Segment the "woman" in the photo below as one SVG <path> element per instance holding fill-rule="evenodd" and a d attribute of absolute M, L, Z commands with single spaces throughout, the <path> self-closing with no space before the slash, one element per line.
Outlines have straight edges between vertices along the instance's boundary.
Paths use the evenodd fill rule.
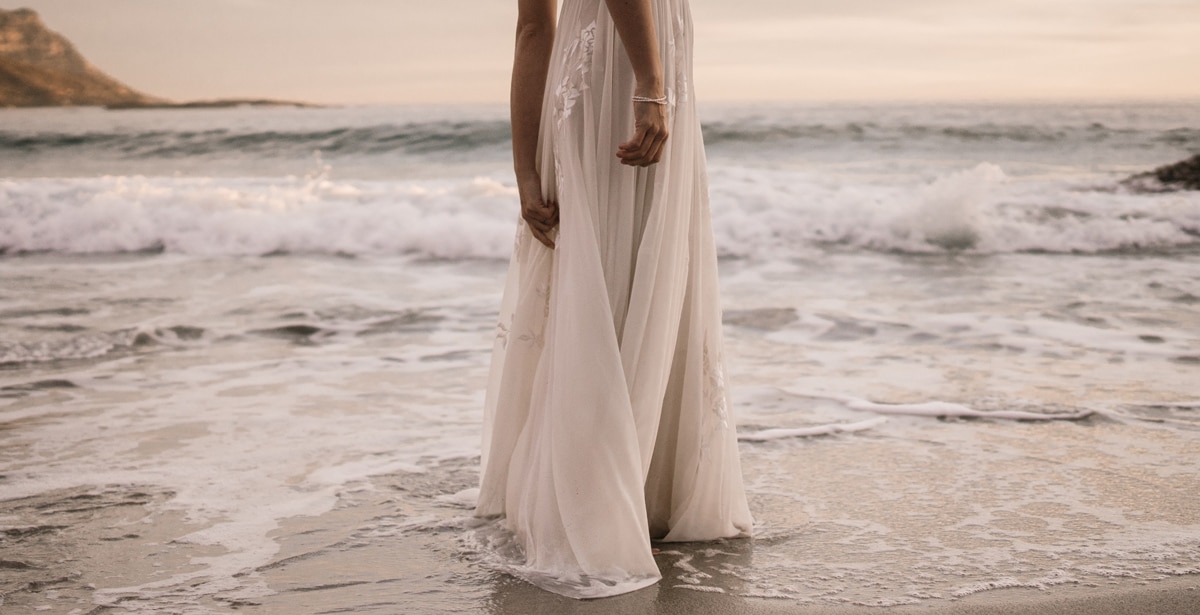
<path fill-rule="evenodd" d="M 613 595 L 650 585 L 660 578 L 649 540 L 690 541 L 749 535 L 752 522 L 745 499 L 733 423 L 724 380 L 720 308 L 703 147 L 691 84 L 692 28 L 687 0 L 565 0 L 555 33 L 555 0 L 520 0 L 511 100 L 514 164 L 523 211 L 502 303 L 487 393 L 478 517 L 501 517 L 523 552 L 524 562 L 513 571 L 543 588 L 577 598 Z"/>

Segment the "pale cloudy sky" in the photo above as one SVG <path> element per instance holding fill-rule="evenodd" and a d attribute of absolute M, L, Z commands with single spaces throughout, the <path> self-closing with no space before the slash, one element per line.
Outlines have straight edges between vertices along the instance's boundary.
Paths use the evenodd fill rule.
<path fill-rule="evenodd" d="M 1200 0 L 692 0 L 697 39 L 696 84 L 705 100 L 1200 99 Z M 40 12 L 50 27 L 66 35 L 99 67 L 142 91 L 171 98 L 272 97 L 328 103 L 453 102 L 503 102 L 506 98 L 517 0 L 26 0 L 18 3 L 0 0 L 1 8 L 27 6 Z"/>

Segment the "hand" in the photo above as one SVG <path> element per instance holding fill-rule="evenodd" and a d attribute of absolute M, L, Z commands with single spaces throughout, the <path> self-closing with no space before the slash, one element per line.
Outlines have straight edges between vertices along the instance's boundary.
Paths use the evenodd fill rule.
<path fill-rule="evenodd" d="M 635 130 L 633 137 L 627 142 L 620 145 L 616 153 L 622 164 L 645 167 L 661 161 L 668 135 L 667 124 L 667 107 L 656 103 L 634 102 Z"/>
<path fill-rule="evenodd" d="M 540 176 L 534 175 L 518 182 L 518 187 L 522 209 L 521 214 L 534 237 L 540 242 L 552 250 L 555 246 L 555 242 L 549 236 L 551 232 L 559 223 L 559 216 L 558 203 L 551 201 L 545 201 L 542 196 Z"/>

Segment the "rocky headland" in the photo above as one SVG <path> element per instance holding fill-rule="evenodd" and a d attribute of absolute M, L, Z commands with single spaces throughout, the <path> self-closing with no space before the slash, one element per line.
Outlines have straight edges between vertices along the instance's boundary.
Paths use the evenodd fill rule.
<path fill-rule="evenodd" d="M 146 94 L 120 82 L 89 63 L 64 36 L 49 29 L 34 10 L 24 8 L 15 10 L 0 9 L 0 107 L 104 106 L 112 109 L 227 107 L 249 105 L 273 106 L 277 105 L 308 106 L 302 103 L 261 99 L 230 99 L 178 102 Z"/>

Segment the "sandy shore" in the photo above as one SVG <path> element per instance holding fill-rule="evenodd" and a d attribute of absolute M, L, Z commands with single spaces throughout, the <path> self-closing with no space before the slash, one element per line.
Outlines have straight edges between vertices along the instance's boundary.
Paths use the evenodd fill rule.
<path fill-rule="evenodd" d="M 206 563 L 225 554 L 188 538 L 213 524 L 192 522 L 170 506 L 170 491 L 126 485 L 61 490 L 0 502 L 0 591 L 3 613 L 59 613 L 70 615 L 113 613 L 367 613 L 614 614 L 815 614 L 906 613 L 1017 615 L 1195 614 L 1200 611 L 1200 574 L 1126 574 L 1108 578 L 1050 577 L 1027 561 L 1026 587 L 973 591 L 970 573 L 945 587 L 969 588 L 961 593 L 903 591 L 920 576 L 906 570 L 932 555 L 864 551 L 853 533 L 839 535 L 821 510 L 758 495 L 752 505 L 764 526 L 761 538 L 715 544 L 663 545 L 658 560 L 665 579 L 656 586 L 616 598 L 583 602 L 562 598 L 481 566 L 463 539 L 469 511 L 445 495 L 473 485 L 477 468 L 473 459 L 439 464 L 427 472 L 380 475 L 372 485 L 342 493 L 337 508 L 322 515 L 291 517 L 272 533 L 280 549 L 267 562 L 227 579 L 206 575 Z M 960 456 L 947 449 L 922 462 L 876 444 L 829 438 L 747 448 L 747 477 L 752 480 L 765 474 L 795 476 L 796 484 L 785 484 L 873 524 L 890 520 L 892 545 L 915 544 L 926 533 L 951 530 L 962 506 L 1002 506 L 992 499 L 1013 496 L 1004 490 L 947 491 L 897 499 L 860 473 L 836 470 L 856 455 L 864 465 L 880 464 L 897 469 L 887 476 L 893 488 L 915 492 L 954 475 Z M 1129 492 L 1137 487 L 1108 475 L 1093 507 L 1120 500 L 1131 514 L 1139 508 L 1176 523 L 1189 523 L 1196 514 L 1187 487 L 1195 478 L 1179 475 L 1178 484 L 1159 478 L 1146 493 Z M 1041 450 L 1041 458 L 1006 457 L 1007 480 L 1029 482 L 1050 476 L 1047 493 L 1067 493 L 1064 486 L 1080 479 L 1068 471 L 1042 472 L 1052 451 L 1025 436 L 1033 432 L 1061 439 L 1104 425 L 1027 426 L 1010 423 L 992 431 L 992 447 L 1007 437 Z M 1024 520 L 1021 550 L 1036 542 L 1053 544 L 1104 536 L 1109 524 L 1075 514 L 1070 528 Z M 772 563 L 777 558 L 867 571 L 840 579 L 788 577 L 805 571 Z M 789 596 L 753 597 L 758 587 L 796 585 Z M 771 532 L 771 524 L 789 517 L 798 525 L 794 533 Z M 1075 568 L 1117 567 L 1097 557 Z M 1160 448 L 1184 444 L 1155 431 Z M 906 605 L 895 596 L 921 595 Z"/>
<path fill-rule="evenodd" d="M 679 572 L 663 557 L 664 583 L 632 594 L 598 601 L 575 601 L 547 593 L 508 577 L 468 571 L 438 540 L 427 535 L 385 544 L 364 544 L 335 556 L 313 556 L 314 545 L 325 545 L 332 534 L 342 534 L 342 542 L 354 543 L 352 528 L 361 520 L 361 510 L 346 509 L 319 519 L 296 522 L 306 527 L 285 545 L 287 554 L 257 571 L 277 593 L 242 601 L 216 600 L 207 604 L 178 605 L 178 613 L 201 608 L 209 611 L 251 613 L 316 613 L 340 611 L 340 606 L 359 605 L 353 612 L 451 613 L 474 612 L 510 615 L 534 613 L 691 615 L 701 613 L 740 615 L 809 614 L 919 613 L 955 615 L 1192 615 L 1200 611 L 1200 576 L 1194 575 L 1097 587 L 1066 585 L 1045 590 L 1001 589 L 977 593 L 952 602 L 888 607 L 804 603 L 783 599 L 749 598 L 678 588 Z M 4 613 L 125 613 L 121 594 L 97 595 L 97 588 L 149 584 L 153 579 L 200 569 L 188 561 L 211 554 L 193 545 L 172 541 L 198 528 L 174 515 L 150 512 L 160 498 L 147 493 L 110 489 L 97 492 L 76 491 L 0 503 L 5 519 L 37 511 L 74 517 L 73 526 L 47 525 L 5 526 L 0 587 Z M 457 576 L 476 587 L 462 591 L 435 590 L 414 596 L 395 578 L 409 575 L 445 582 Z M 347 522 L 340 529 L 329 522 Z"/>
<path fill-rule="evenodd" d="M 568 615 L 657 613 L 662 615 L 729 614 L 858 615 L 868 613 L 974 615 L 1192 615 L 1200 611 L 1200 575 L 1185 575 L 1150 581 L 1114 581 L 1101 587 L 1066 584 L 1044 589 L 995 589 L 957 599 L 884 607 L 745 597 L 684 588 L 675 556 L 659 556 L 665 580 L 659 585 L 626 595 L 597 601 L 577 601 L 550 594 L 507 576 L 481 571 L 457 557 L 444 532 L 418 532 L 376 541 L 361 533 L 362 524 L 382 512 L 372 507 L 347 506 L 319 518 L 296 518 L 278 533 L 288 535 L 276 560 L 246 574 L 261 576 L 270 594 L 235 600 L 214 594 L 209 602 L 184 599 L 171 606 L 172 584 L 164 585 L 154 601 L 145 600 L 156 580 L 203 569 L 195 559 L 217 554 L 187 542 L 185 535 L 200 528 L 174 513 L 158 510 L 167 496 L 117 487 L 61 492 L 0 503 L 0 517 L 6 520 L 0 559 L 0 594 L 4 613 L 100 614 L 125 612 L 298 614 L 344 612 L 367 613 L 487 613 L 498 615 L 549 613 Z M 395 491 L 420 488 L 403 478 L 390 484 Z M 54 523 L 13 524 L 17 520 L 34 521 L 53 516 Z M 140 591 L 105 592 L 105 588 L 136 586 Z M 685 544 L 677 550 L 694 553 L 699 547 Z M 396 520 L 404 516 L 401 510 L 391 512 Z"/>
<path fill-rule="evenodd" d="M 517 588 L 504 600 L 501 607 L 485 612 L 501 614 L 538 613 L 559 613 L 572 615 L 656 613 L 662 615 L 712 614 L 717 615 L 854 615 L 888 613 L 897 614 L 924 613 L 932 615 L 1193 615 L 1200 612 L 1200 578 L 1186 577 L 1151 582 L 1139 587 L 1104 588 L 1059 588 L 1049 591 L 1027 590 L 998 590 L 972 596 L 950 604 L 884 607 L 820 605 L 803 605 L 783 600 L 743 598 L 664 588 L 646 590 L 648 596 L 620 597 L 598 602 L 581 603 L 529 593 Z"/>

